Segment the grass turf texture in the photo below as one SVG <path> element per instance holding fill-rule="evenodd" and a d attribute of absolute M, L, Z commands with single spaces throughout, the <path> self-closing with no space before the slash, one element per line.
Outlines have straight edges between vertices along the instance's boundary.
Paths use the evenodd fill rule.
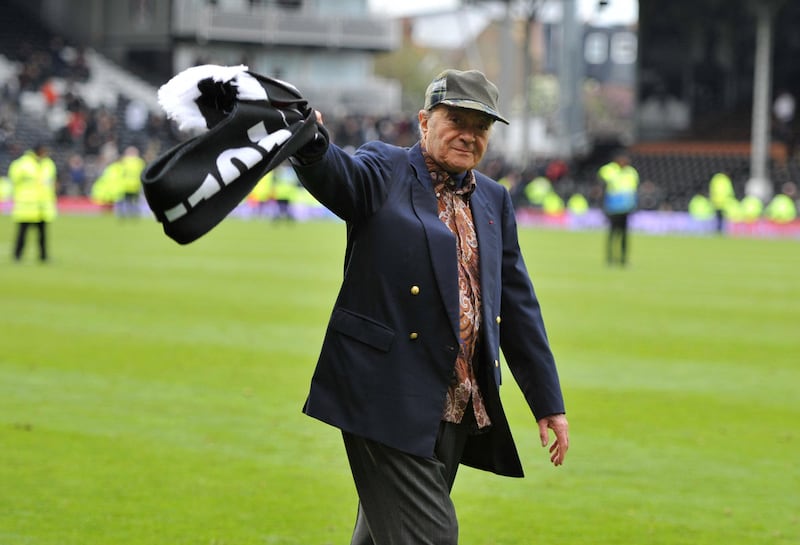
<path fill-rule="evenodd" d="M 111 217 L 64 216 L 51 226 L 52 264 L 38 265 L 31 238 L 23 264 L 11 264 L 12 223 L 0 217 L 0 543 L 4 545 L 316 545 L 348 543 L 357 501 L 338 432 L 299 413 L 342 271 L 343 225 L 331 222 L 279 226 L 259 221 L 228 220 L 205 237 L 184 248 L 169 240 L 152 220 L 124 224 Z M 468 545 L 599 544 L 695 545 L 800 543 L 800 406 L 799 402 L 800 246 L 794 241 L 632 235 L 632 264 L 626 271 L 603 265 L 603 233 L 522 229 L 519 237 L 542 303 L 567 398 L 572 445 L 565 467 L 554 469 L 537 441 L 535 426 L 507 370 L 503 395 L 527 473 L 525 480 L 508 479 L 463 468 L 453 493 L 461 523 L 461 542 Z"/>

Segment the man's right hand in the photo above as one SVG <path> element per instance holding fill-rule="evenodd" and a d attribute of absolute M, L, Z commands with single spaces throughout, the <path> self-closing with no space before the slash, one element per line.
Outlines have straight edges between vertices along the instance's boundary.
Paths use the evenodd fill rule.
<path fill-rule="evenodd" d="M 323 124 L 323 115 L 317 110 L 313 110 L 315 117 L 316 130 L 313 139 L 295 153 L 294 157 L 299 164 L 306 165 L 317 161 L 325 154 L 328 148 L 330 140 L 329 134 Z"/>

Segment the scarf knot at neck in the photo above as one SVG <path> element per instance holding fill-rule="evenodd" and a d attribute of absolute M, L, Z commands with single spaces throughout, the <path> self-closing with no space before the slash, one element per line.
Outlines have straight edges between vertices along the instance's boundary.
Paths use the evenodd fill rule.
<path fill-rule="evenodd" d="M 466 172 L 460 182 L 454 175 L 448 172 L 437 163 L 424 147 L 422 147 L 422 154 L 429 172 L 433 181 L 434 189 L 437 194 L 445 189 L 463 197 L 468 198 L 475 191 L 476 183 L 474 173 L 471 169 Z"/>

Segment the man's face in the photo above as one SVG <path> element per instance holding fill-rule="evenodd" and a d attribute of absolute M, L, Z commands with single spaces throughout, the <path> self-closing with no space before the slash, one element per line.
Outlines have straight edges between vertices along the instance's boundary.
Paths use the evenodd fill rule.
<path fill-rule="evenodd" d="M 436 163 L 451 173 L 462 173 L 477 166 L 486 152 L 491 128 L 494 122 L 493 118 L 479 111 L 440 105 L 431 111 L 421 110 L 419 116 L 422 143 Z"/>

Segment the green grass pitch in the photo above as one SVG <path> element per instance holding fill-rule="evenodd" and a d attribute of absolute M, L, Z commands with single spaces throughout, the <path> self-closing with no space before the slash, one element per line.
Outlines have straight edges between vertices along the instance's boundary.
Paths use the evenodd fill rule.
<path fill-rule="evenodd" d="M 278 226 L 265 221 L 227 220 L 201 240 L 184 247 L 169 240 L 153 220 L 125 223 L 109 216 L 61 216 L 51 227 L 52 264 L 37 264 L 32 238 L 22 264 L 10 261 L 13 227 L 8 216 L 0 217 L 0 545 L 332 545 L 348 543 L 357 503 L 338 432 L 305 416 L 300 411 L 342 271 L 343 225 L 332 221 Z M 527 474 L 525 479 L 509 479 L 463 468 L 453 491 L 464 545 L 794 545 L 800 542 L 800 241 L 632 235 L 630 267 L 624 270 L 603 265 L 603 232 L 568 232 L 522 228 L 519 237 L 540 298 L 566 396 L 572 443 L 566 465 L 554 469 L 537 441 L 535 425 L 508 371 L 502 392 Z"/>

